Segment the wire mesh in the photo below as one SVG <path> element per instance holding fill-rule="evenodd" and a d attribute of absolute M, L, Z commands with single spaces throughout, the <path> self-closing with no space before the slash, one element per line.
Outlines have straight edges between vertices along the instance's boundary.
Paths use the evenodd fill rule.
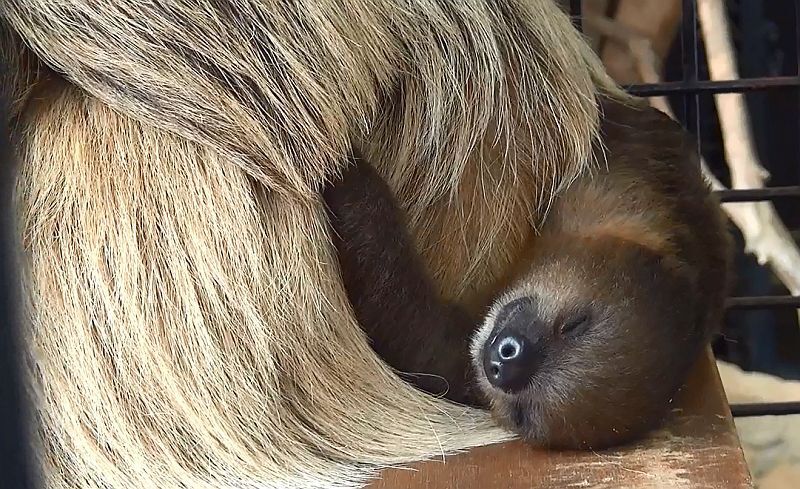
<path fill-rule="evenodd" d="M 697 34 L 697 0 L 682 0 L 682 13 L 680 35 L 681 64 L 683 69 L 682 80 L 657 83 L 627 85 L 623 87 L 631 94 L 643 97 L 683 95 L 683 105 L 687 130 L 697 135 L 700 128 L 700 94 L 738 93 L 760 90 L 774 90 L 800 87 L 800 0 L 795 0 L 796 46 L 798 72 L 793 76 L 756 77 L 731 80 L 699 80 L 700 45 Z M 800 185 L 758 189 L 729 189 L 715 192 L 723 203 L 740 202 L 769 201 L 780 198 L 800 197 Z M 790 308 L 800 308 L 800 296 L 755 296 L 751 297 L 730 297 L 726 302 L 726 309 L 733 310 Z M 734 417 L 773 415 L 800 414 L 800 401 L 785 403 L 731 404 L 731 411 Z M 581 0 L 571 0 L 570 5 L 573 22 L 580 28 L 582 23 Z M 702 152 L 702 138 L 698 137 L 698 152 Z"/>

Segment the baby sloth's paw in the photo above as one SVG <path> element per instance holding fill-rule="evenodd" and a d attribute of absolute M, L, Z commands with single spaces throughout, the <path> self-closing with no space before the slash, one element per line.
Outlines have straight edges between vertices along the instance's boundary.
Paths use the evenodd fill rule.
<path fill-rule="evenodd" d="M 531 266 L 493 306 L 485 321 L 473 338 L 471 352 L 478 383 L 498 421 L 531 443 L 558 448 L 601 448 L 627 442 L 657 425 L 668 410 L 672 397 L 684 380 L 703 343 L 701 321 L 704 316 L 692 293 L 696 286 L 693 274 L 670 258 L 657 255 L 644 248 L 616 243 L 612 249 L 592 243 L 576 243 L 574 247 L 562 247 L 556 252 L 532 261 Z"/>

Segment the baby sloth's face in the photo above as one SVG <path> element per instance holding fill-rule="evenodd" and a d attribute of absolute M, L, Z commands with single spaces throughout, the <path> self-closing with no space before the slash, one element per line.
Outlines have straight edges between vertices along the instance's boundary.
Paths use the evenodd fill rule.
<path fill-rule="evenodd" d="M 509 393 L 517 393 L 525 389 L 536 380 L 536 374 L 545 368 L 548 360 L 566 354 L 563 350 L 581 343 L 581 336 L 588 333 L 600 311 L 595 311 L 591 305 L 577 306 L 560 311 L 552 318 L 547 316 L 538 299 L 531 296 L 522 296 L 503 305 L 494 316 L 493 327 L 483 346 L 483 371 L 489 384 L 499 390 Z"/>
<path fill-rule="evenodd" d="M 562 261 L 557 258 L 533 269 L 496 302 L 472 341 L 472 354 L 479 385 L 499 422 L 531 443 L 556 448 L 601 448 L 626 442 L 655 426 L 667 412 L 673 396 L 697 356 L 696 336 L 699 332 L 691 290 L 693 283 L 690 276 L 664 265 L 660 258 L 634 248 L 605 255 L 581 254 Z"/>

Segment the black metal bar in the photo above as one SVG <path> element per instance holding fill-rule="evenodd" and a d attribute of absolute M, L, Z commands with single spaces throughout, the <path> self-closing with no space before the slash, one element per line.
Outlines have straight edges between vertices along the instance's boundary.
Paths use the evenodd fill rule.
<path fill-rule="evenodd" d="M 729 297 L 726 301 L 725 305 L 726 309 L 754 309 L 777 308 L 800 308 L 800 296 L 765 296 L 763 297 Z"/>
<path fill-rule="evenodd" d="M 684 81 L 666 82 L 651 84 L 635 84 L 624 86 L 627 91 L 633 95 L 646 97 L 676 94 L 700 94 L 739 93 L 759 90 L 796 87 L 800 86 L 800 77 L 794 76 L 781 76 L 779 77 L 767 77 L 718 81 L 706 80 L 690 82 Z"/>
<path fill-rule="evenodd" d="M 572 22 L 575 27 L 579 32 L 583 32 L 582 17 L 582 0 L 570 0 L 570 13 Z"/>
<path fill-rule="evenodd" d="M 783 197 L 800 197 L 800 186 L 784 186 L 782 187 L 775 187 L 755 189 L 739 189 L 714 191 L 714 194 L 718 196 L 721 202 L 725 203 L 744 202 L 750 202 L 770 200 Z"/>
<path fill-rule="evenodd" d="M 783 415 L 800 414 L 800 401 L 794 402 L 757 403 L 737 404 L 730 404 L 731 413 L 735 417 L 747 417 L 760 416 Z"/>
<path fill-rule="evenodd" d="M 795 8 L 795 32 L 796 66 L 796 75 L 799 82 L 800 82 L 800 0 L 795 0 L 794 4 Z M 798 134 L 797 143 L 797 147 L 800 152 L 800 134 Z M 798 101 L 800 101 L 800 93 L 797 93 Z M 798 107 L 798 108 L 800 112 L 800 107 Z"/>
<path fill-rule="evenodd" d="M 694 38 L 692 63 L 693 63 L 692 79 L 690 81 L 694 82 L 698 81 L 699 77 L 700 57 L 699 53 L 700 49 L 700 41 L 697 36 L 698 27 L 697 6 L 697 0 L 690 0 L 692 5 L 693 21 L 693 34 Z M 693 102 L 695 119 L 695 128 L 697 136 L 697 153 L 699 157 L 702 157 L 703 138 L 701 132 L 701 101 L 699 93 L 695 93 Z"/>
<path fill-rule="evenodd" d="M 16 218 L 12 190 L 18 169 L 10 145 L 7 125 L 7 101 L 0 99 L 0 434 L 0 486 L 21 489 L 31 489 L 37 486 L 37 473 L 29 436 L 32 419 L 32 412 L 28 397 L 25 393 L 22 365 L 23 355 L 22 316 L 20 306 L 22 293 L 19 281 L 19 272 L 16 265 L 19 261 L 19 245 L 16 233 Z"/>
<path fill-rule="evenodd" d="M 696 4 L 694 0 L 682 0 L 681 41 L 682 83 L 696 83 L 698 79 L 699 66 L 697 52 L 697 25 Z M 695 93 L 692 97 L 691 92 L 683 92 L 687 94 L 683 98 L 685 124 L 688 131 L 699 136 L 700 127 L 698 118 L 699 114 L 699 96 Z M 697 137 L 699 155 L 700 153 L 701 138 Z"/>
<path fill-rule="evenodd" d="M 800 0 L 795 0 L 794 4 L 795 6 L 795 33 L 796 47 L 795 45 L 796 53 L 796 75 L 800 78 Z"/>
<path fill-rule="evenodd" d="M 681 47 L 683 71 L 683 81 L 696 81 L 698 77 L 699 66 L 697 54 L 697 50 L 698 42 L 696 25 L 697 27 L 696 0 L 682 0 L 682 20 Z"/>

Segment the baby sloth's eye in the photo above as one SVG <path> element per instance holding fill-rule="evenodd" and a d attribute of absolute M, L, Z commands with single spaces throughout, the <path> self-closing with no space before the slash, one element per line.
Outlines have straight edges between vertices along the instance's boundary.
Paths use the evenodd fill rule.
<path fill-rule="evenodd" d="M 585 332 L 589 327 L 591 323 L 591 313 L 585 309 L 565 316 L 560 323 L 559 334 L 563 336 L 573 337 L 578 336 Z"/>

